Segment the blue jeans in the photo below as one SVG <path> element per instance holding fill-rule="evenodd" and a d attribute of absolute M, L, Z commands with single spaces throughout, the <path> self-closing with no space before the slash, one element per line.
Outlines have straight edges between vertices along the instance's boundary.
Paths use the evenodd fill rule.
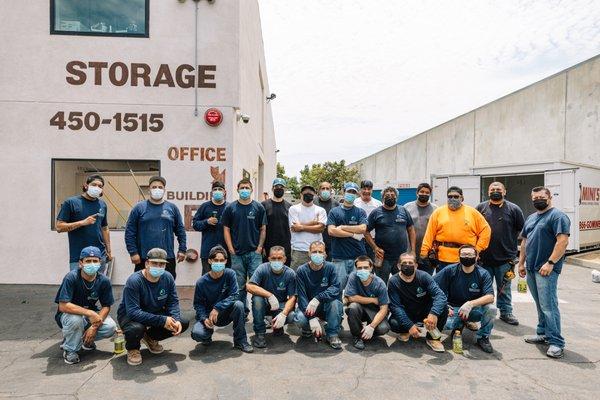
<path fill-rule="evenodd" d="M 496 283 L 496 289 L 497 307 L 502 315 L 512 314 L 512 305 L 511 282 L 509 279 L 500 293 L 500 291 L 504 277 L 507 271 L 513 267 L 510 264 L 506 263 L 496 267 L 489 267 L 484 265 L 483 268 L 487 270 L 495 281 Z"/>
<path fill-rule="evenodd" d="M 355 271 L 354 260 L 347 260 L 333 259 L 332 263 L 335 265 L 338 278 L 340 282 L 340 294 L 342 293 L 346 286 L 349 274 Z"/>
<path fill-rule="evenodd" d="M 494 305 L 490 304 L 489 305 L 473 307 L 469 315 L 468 320 L 470 322 L 481 322 L 481 326 L 476 334 L 476 338 L 489 337 L 493 328 L 494 323 L 494 319 L 497 313 L 497 309 Z M 444 329 L 451 330 L 462 329 L 464 323 L 458 314 L 460 307 L 453 307 L 454 315 L 452 316 L 448 316 Z"/>
<path fill-rule="evenodd" d="M 82 341 L 85 330 L 91 326 L 89 320 L 83 316 L 74 314 L 62 313 L 60 316 L 60 323 L 64 340 L 63 347 L 67 352 L 76 352 L 80 350 L 82 345 Z M 110 316 L 107 316 L 103 323 L 98 329 L 95 340 L 99 340 L 112 337 L 114 335 L 116 328 L 116 324 Z"/>
<path fill-rule="evenodd" d="M 384 259 L 381 268 L 374 268 L 375 275 L 379 277 L 387 284 L 388 280 L 389 280 L 390 274 L 398 273 L 398 269 L 397 264 L 398 260 L 388 260 Z"/>
<path fill-rule="evenodd" d="M 326 321 L 325 332 L 326 336 L 329 337 L 338 335 L 343 315 L 343 305 L 341 301 L 336 299 L 329 302 L 320 303 L 314 316 Z M 302 310 L 299 310 L 295 312 L 294 323 L 304 331 L 310 331 L 309 318 L 307 318 Z"/>
<path fill-rule="evenodd" d="M 546 277 L 541 276 L 537 271 L 527 270 L 527 283 L 536 305 L 538 316 L 538 322 L 536 334 L 545 336 L 550 344 L 563 349 L 565 345 L 565 341 L 561 334 L 561 329 L 560 312 L 558 307 L 557 284 L 559 274 L 555 272 Z"/>
<path fill-rule="evenodd" d="M 247 336 L 245 326 L 245 317 L 244 306 L 242 302 L 238 300 L 231 305 L 228 309 L 219 312 L 215 326 L 223 327 L 233 322 L 234 340 L 234 344 L 238 344 L 247 343 Z M 214 332 L 214 328 L 209 328 L 205 326 L 204 321 L 197 321 L 194 325 L 191 334 L 192 339 L 198 342 L 206 342 L 211 340 Z"/>
<path fill-rule="evenodd" d="M 239 292 L 238 291 L 239 296 L 238 299 L 243 302 L 245 313 L 249 312 L 247 301 L 246 282 L 252 275 L 262 262 L 262 256 L 254 251 L 240 255 L 237 254 L 231 255 L 231 268 L 234 270 L 236 274 Z"/>
<path fill-rule="evenodd" d="M 106 266 L 107 260 L 106 256 L 103 256 L 101 259 L 101 264 L 100 268 L 98 272 L 102 274 L 104 274 L 106 270 Z M 71 262 L 69 263 L 69 267 L 70 271 L 72 271 L 78 269 L 79 269 L 79 263 L 78 261 L 76 262 Z"/>
<path fill-rule="evenodd" d="M 266 315 L 275 316 L 280 313 L 284 309 L 285 303 L 280 302 L 278 310 L 271 311 L 270 306 L 266 298 L 259 296 L 253 295 L 252 300 L 253 329 L 256 334 L 264 334 L 266 331 L 266 325 L 264 320 Z M 289 324 L 293 322 L 294 318 L 294 313 L 290 312 L 286 318 L 285 324 Z"/>

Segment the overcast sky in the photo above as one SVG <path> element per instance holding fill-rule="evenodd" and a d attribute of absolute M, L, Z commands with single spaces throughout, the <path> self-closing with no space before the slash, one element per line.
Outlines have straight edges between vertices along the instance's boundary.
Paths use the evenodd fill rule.
<path fill-rule="evenodd" d="M 594 56 L 600 52 L 600 2 L 596 0 L 549 1 L 475 0 L 469 1 L 315 0 L 259 0 L 270 88 L 278 96 L 272 103 L 279 160 L 286 168 L 288 175 L 296 175 L 305 164 L 344 159 L 349 162 L 362 158 L 520 88 Z"/>

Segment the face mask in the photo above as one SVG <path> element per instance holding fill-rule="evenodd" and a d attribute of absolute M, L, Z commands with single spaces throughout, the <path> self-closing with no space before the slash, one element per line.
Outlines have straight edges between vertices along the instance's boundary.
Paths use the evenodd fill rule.
<path fill-rule="evenodd" d="M 402 274 L 406 276 L 412 276 L 415 272 L 415 265 L 413 264 L 401 264 L 400 269 Z"/>
<path fill-rule="evenodd" d="M 462 257 L 461 255 L 460 260 L 460 262 L 463 266 L 468 267 L 475 265 L 476 259 L 475 257 Z"/>
<path fill-rule="evenodd" d="M 322 190 L 320 193 L 320 197 L 325 201 L 329 199 L 331 195 L 331 192 L 328 190 Z"/>
<path fill-rule="evenodd" d="M 100 268 L 101 267 L 100 263 L 93 263 L 89 264 L 84 264 L 83 266 L 83 270 L 87 275 L 92 276 L 96 274 Z"/>
<path fill-rule="evenodd" d="M 542 210 L 546 209 L 548 206 L 548 201 L 545 199 L 538 199 L 533 201 L 533 205 L 536 209 L 541 211 Z"/>
<path fill-rule="evenodd" d="M 222 272 L 225 268 L 225 262 L 213 262 L 211 265 L 211 269 L 212 271 L 217 273 Z"/>
<path fill-rule="evenodd" d="M 219 202 L 223 200 L 224 198 L 224 192 L 222 191 L 213 191 L 212 194 L 212 199 L 215 201 Z"/>
<path fill-rule="evenodd" d="M 303 195 L 303 201 L 306 203 L 311 203 L 313 201 L 314 197 L 315 196 L 311 193 L 306 193 L 304 194 Z"/>
<path fill-rule="evenodd" d="M 503 196 L 501 192 L 492 192 L 489 197 L 490 197 L 490 199 L 494 201 L 498 201 L 503 199 Z"/>
<path fill-rule="evenodd" d="M 161 277 L 164 273 L 165 272 L 165 268 L 159 267 L 152 267 L 152 265 L 149 269 L 149 272 L 152 277 L 157 278 Z"/>
<path fill-rule="evenodd" d="M 347 192 L 344 195 L 344 200 L 348 203 L 352 203 L 352 205 L 357 197 L 357 195 L 353 193 Z"/>
<path fill-rule="evenodd" d="M 96 186 L 92 186 L 90 185 L 87 190 L 86 192 L 88 195 L 89 196 L 93 198 L 99 198 L 102 192 L 102 188 Z"/>
<path fill-rule="evenodd" d="M 429 195 L 418 195 L 418 201 L 421 203 L 427 203 L 429 201 L 430 197 Z"/>
<path fill-rule="evenodd" d="M 460 199 L 456 199 L 452 198 L 453 199 L 448 199 L 447 203 L 449 208 L 452 210 L 456 210 L 456 209 L 460 208 L 461 204 L 462 204 Z"/>
<path fill-rule="evenodd" d="M 322 254 L 315 253 L 310 255 L 311 260 L 313 264 L 318 265 L 319 265 L 323 264 L 324 260 L 324 255 Z"/>
<path fill-rule="evenodd" d="M 279 198 L 280 198 L 284 196 L 284 189 L 282 188 L 275 188 L 273 191 L 274 197 Z"/>
<path fill-rule="evenodd" d="M 396 205 L 396 198 L 392 197 L 385 197 L 384 200 L 384 204 L 388 207 L 392 207 Z"/>
<path fill-rule="evenodd" d="M 371 274 L 369 270 L 365 270 L 364 269 L 360 270 L 357 270 L 356 274 L 362 282 L 368 280 Z"/>
<path fill-rule="evenodd" d="M 241 189 L 238 191 L 240 198 L 240 199 L 245 200 L 249 199 L 251 194 L 251 189 Z"/>
<path fill-rule="evenodd" d="M 163 198 L 164 194 L 164 189 L 156 188 L 152 189 L 151 190 L 151 195 L 152 199 L 157 200 L 159 200 Z"/>
<path fill-rule="evenodd" d="M 283 269 L 284 265 L 283 261 L 270 261 L 270 265 L 273 271 L 275 272 L 279 272 Z"/>

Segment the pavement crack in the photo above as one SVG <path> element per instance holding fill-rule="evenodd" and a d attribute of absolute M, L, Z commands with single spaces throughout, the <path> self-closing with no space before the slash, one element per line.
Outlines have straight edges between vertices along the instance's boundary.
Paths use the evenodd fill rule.
<path fill-rule="evenodd" d="M 552 393 L 556 393 L 554 392 L 556 391 L 546 386 L 534 377 L 530 375 L 523 371 L 520 371 L 515 368 L 508 363 L 507 361 L 502 358 L 496 357 L 494 355 L 494 359 L 495 358 L 507 367 L 515 372 L 524 376 L 534 383 L 535 385 Z M 532 360 L 538 360 L 541 358 L 529 358 Z M 511 360 L 508 361 L 512 361 L 512 358 Z M 523 358 L 526 359 L 528 358 Z"/>
<path fill-rule="evenodd" d="M 96 371 L 80 385 L 72 395 L 75 399 L 79 399 L 79 391 L 92 379 L 106 368 L 111 362 L 113 358 L 111 357 L 101 368 Z"/>
<path fill-rule="evenodd" d="M 356 382 L 354 386 L 351 391 L 353 392 L 353 391 L 357 390 L 360 384 L 360 381 L 361 377 L 365 377 L 366 375 L 366 371 L 367 367 L 368 357 L 364 356 L 364 361 L 361 373 L 359 373 L 356 377 Z"/>

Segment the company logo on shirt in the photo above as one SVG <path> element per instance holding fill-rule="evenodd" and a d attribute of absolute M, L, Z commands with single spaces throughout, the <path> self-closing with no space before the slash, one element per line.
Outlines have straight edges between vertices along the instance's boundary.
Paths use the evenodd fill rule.
<path fill-rule="evenodd" d="M 422 297 L 426 295 L 426 293 L 422 287 L 417 287 L 417 295 L 415 296 L 420 297 Z"/>
<path fill-rule="evenodd" d="M 161 217 L 164 218 L 169 218 L 169 220 L 172 216 L 170 212 L 166 209 L 163 209 L 162 214 L 161 212 Z"/>
<path fill-rule="evenodd" d="M 473 282 L 470 286 L 469 291 L 472 292 L 480 292 L 480 290 L 477 284 L 478 283 Z"/>
<path fill-rule="evenodd" d="M 167 297 L 166 290 L 163 288 L 161 288 L 159 292 L 159 296 L 158 296 L 157 300 L 162 300 L 166 298 Z"/>
<path fill-rule="evenodd" d="M 357 225 L 357 221 L 355 216 L 353 216 L 350 218 L 349 225 Z"/>
<path fill-rule="evenodd" d="M 250 210 L 252 211 L 249 211 L 247 218 L 250 219 L 255 219 L 255 215 L 254 211 Z"/>
<path fill-rule="evenodd" d="M 98 300 L 98 296 L 97 292 L 93 291 L 89 294 L 89 295 L 87 299 L 90 300 Z"/>
<path fill-rule="evenodd" d="M 321 283 L 320 287 L 321 286 L 323 287 L 328 286 L 328 279 L 325 277 L 323 277 Z"/>
<path fill-rule="evenodd" d="M 277 289 L 278 290 L 283 290 L 287 289 L 285 287 L 285 285 L 283 281 L 281 282 L 279 282 Z"/>
<path fill-rule="evenodd" d="M 226 293 L 224 292 L 228 291 L 228 285 L 225 284 L 222 289 L 221 292 L 222 293 Z"/>

